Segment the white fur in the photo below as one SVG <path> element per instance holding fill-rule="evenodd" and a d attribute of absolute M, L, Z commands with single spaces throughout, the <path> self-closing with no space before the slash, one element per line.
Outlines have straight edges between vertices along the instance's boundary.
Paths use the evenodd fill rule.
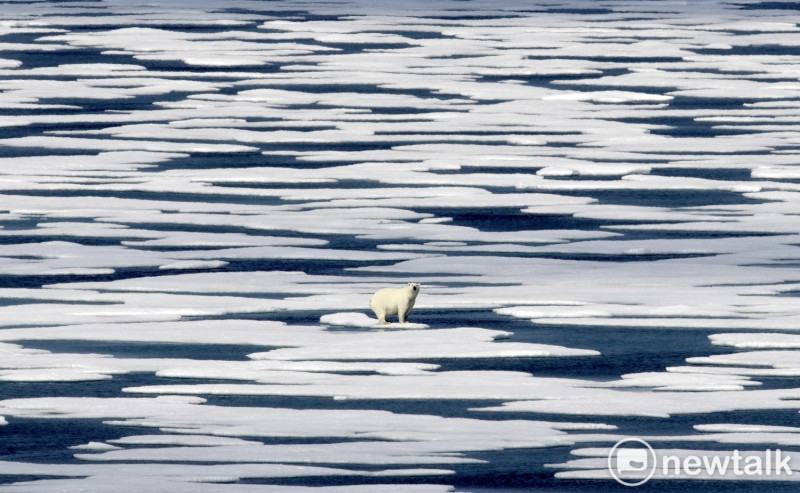
<path fill-rule="evenodd" d="M 389 323 L 386 319 L 387 316 L 397 314 L 400 323 L 407 323 L 409 314 L 414 305 L 417 296 L 420 290 L 420 283 L 408 283 L 405 287 L 399 288 L 385 288 L 381 289 L 374 294 L 370 301 L 370 307 L 378 318 L 380 324 L 384 325 Z"/>

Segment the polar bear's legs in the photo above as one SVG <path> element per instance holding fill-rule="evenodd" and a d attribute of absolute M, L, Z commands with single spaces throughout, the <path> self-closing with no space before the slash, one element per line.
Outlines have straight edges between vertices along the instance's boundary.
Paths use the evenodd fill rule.
<path fill-rule="evenodd" d="M 371 308 L 375 314 L 378 319 L 380 325 L 386 325 L 390 323 L 386 320 L 388 314 L 389 315 L 392 313 L 387 313 L 386 309 L 378 304 L 372 304 Z"/>
<path fill-rule="evenodd" d="M 399 303 L 398 306 L 398 319 L 399 323 L 408 323 L 407 317 L 410 312 L 411 308 L 407 303 Z"/>
<path fill-rule="evenodd" d="M 375 313 L 379 321 L 380 326 L 381 325 L 386 325 L 390 323 L 386 320 L 386 315 L 385 311 L 380 310 L 376 310 Z"/>

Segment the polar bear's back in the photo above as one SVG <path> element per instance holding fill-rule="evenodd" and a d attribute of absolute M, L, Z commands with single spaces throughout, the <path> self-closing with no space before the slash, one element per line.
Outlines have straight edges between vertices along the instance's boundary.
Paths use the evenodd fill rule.
<path fill-rule="evenodd" d="M 370 301 L 370 306 L 373 310 L 379 306 L 387 309 L 387 305 L 397 304 L 397 300 L 401 297 L 405 298 L 406 296 L 404 292 L 406 288 L 383 288 L 375 292 Z"/>

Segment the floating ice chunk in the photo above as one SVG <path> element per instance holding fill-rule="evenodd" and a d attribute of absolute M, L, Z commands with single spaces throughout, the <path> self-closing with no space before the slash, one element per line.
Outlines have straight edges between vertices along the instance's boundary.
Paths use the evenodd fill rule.
<path fill-rule="evenodd" d="M 793 368 L 771 368 L 744 366 L 671 366 L 666 368 L 666 371 L 678 373 L 700 373 L 717 374 L 740 375 L 752 377 L 796 377 L 800 376 L 800 366 Z"/>
<path fill-rule="evenodd" d="M 69 447 L 72 450 L 76 450 L 95 451 L 95 452 L 116 450 L 120 450 L 121 448 L 107 443 L 101 442 L 95 442 L 93 441 L 88 443 Z"/>
<path fill-rule="evenodd" d="M 708 337 L 714 345 L 732 346 L 737 348 L 764 349 L 800 349 L 800 335 L 795 334 L 775 333 L 765 333 L 735 333 L 713 334 Z"/>
<path fill-rule="evenodd" d="M 597 327 L 608 326 L 646 328 L 663 328 L 667 327 L 676 328 L 707 329 L 720 330 L 740 329 L 745 330 L 757 328 L 763 330 L 792 330 L 797 328 L 795 317 L 731 318 L 723 318 L 663 317 L 654 317 L 641 316 L 632 318 L 619 317 L 603 318 L 559 318 L 537 319 L 537 324 L 592 326 Z"/>
<path fill-rule="evenodd" d="M 584 307 L 578 303 L 566 303 L 555 306 L 536 306 L 514 307 L 506 307 L 493 310 L 500 315 L 509 315 L 518 318 L 540 319 L 541 318 L 578 318 L 601 317 L 609 317 L 613 315 L 608 311 Z"/>
<path fill-rule="evenodd" d="M 258 103 L 268 103 L 280 106 L 284 106 L 292 104 L 311 104 L 315 103 L 319 100 L 320 96 L 312 93 L 299 91 L 292 91 L 269 88 L 264 88 L 260 89 L 254 89 L 239 91 L 235 97 L 236 100 Z"/>
<path fill-rule="evenodd" d="M 216 269 L 227 266 L 230 262 L 215 260 L 187 260 L 185 261 L 179 261 L 159 266 L 159 270 L 197 270 Z"/>
<path fill-rule="evenodd" d="M 800 179 L 800 170 L 796 167 L 782 167 L 769 166 L 765 167 L 760 167 L 756 168 L 751 171 L 751 177 L 755 179 L 789 180 L 796 180 Z"/>
<path fill-rule="evenodd" d="M 187 232 L 166 232 L 158 234 L 158 239 L 153 239 L 141 241 L 137 240 L 128 240 L 121 243 L 127 246 L 142 247 L 187 247 L 191 248 L 206 247 L 226 248 L 260 246 L 322 246 L 329 244 L 327 240 L 311 238 L 299 238 L 268 236 L 256 236 L 239 233 L 213 233 L 207 232 L 203 233 Z"/>
<path fill-rule="evenodd" d="M 165 435 L 136 435 L 115 439 L 109 440 L 109 443 L 124 445 L 152 445 L 159 446 L 174 445 L 188 447 L 198 447 L 209 446 L 213 447 L 224 446 L 251 445 L 261 443 L 255 441 L 236 438 L 211 436 L 205 435 L 171 435 L 167 434 Z M 113 447 L 118 450 L 121 447 Z"/>
<path fill-rule="evenodd" d="M 206 401 L 202 398 L 191 396 L 161 396 L 152 398 L 108 398 L 86 397 L 59 397 L 16 399 L 11 399 L 0 401 L 0 408 L 7 410 L 6 415 L 25 416 L 33 417 L 58 414 L 58 419 L 67 419 L 71 417 L 98 418 L 132 418 L 145 415 L 157 415 L 164 412 L 183 412 L 199 409 L 199 405 Z"/>
<path fill-rule="evenodd" d="M 107 380 L 113 377 L 110 375 L 99 372 L 90 368 L 84 369 L 80 369 L 65 367 L 59 367 L 54 361 L 53 368 L 39 369 L 28 369 L 0 370 L 0 381 L 15 382 L 74 382 Z"/>
<path fill-rule="evenodd" d="M 721 20 L 703 28 L 715 31 L 722 31 L 768 33 L 772 35 L 776 35 L 780 33 L 790 33 L 797 32 L 798 28 L 797 24 L 790 22 L 784 22 L 778 17 L 768 17 L 762 20 Z"/>
<path fill-rule="evenodd" d="M 213 484 L 233 484 L 239 482 L 240 478 L 237 476 L 213 475 L 202 475 L 200 476 L 185 476 L 180 479 L 188 483 Z M 77 458 L 85 458 L 85 456 L 77 456 Z"/>
<path fill-rule="evenodd" d="M 703 45 L 703 49 L 710 50 L 732 50 L 733 48 L 730 44 L 722 43 L 711 43 L 704 46 Z"/>
<path fill-rule="evenodd" d="M 226 380 L 248 380 L 274 383 L 277 380 L 285 380 L 289 383 L 314 380 L 314 375 L 304 375 L 300 372 L 317 373 L 356 373 L 387 375 L 426 375 L 431 371 L 438 369 L 440 365 L 409 362 L 356 362 L 259 360 L 242 362 L 218 362 L 199 365 L 186 364 L 157 371 L 156 376 L 170 378 L 196 378 Z"/>
<path fill-rule="evenodd" d="M 318 327 L 289 327 L 282 323 L 270 321 L 228 320 L 196 320 L 190 321 L 124 323 L 107 322 L 95 324 L 49 327 L 24 328 L 0 331 L 0 339 L 9 340 L 65 340 L 152 342 L 208 344 L 241 344 L 271 346 L 289 346 L 298 344 L 297 338 L 300 333 L 305 338 L 325 331 Z M 10 345 L 0 345 L 0 349 Z M 204 297 L 207 301 L 212 298 Z"/>
<path fill-rule="evenodd" d="M 693 428 L 699 431 L 711 433 L 765 433 L 800 433 L 800 427 L 783 426 L 729 423 L 719 423 L 717 424 L 704 424 L 694 425 Z"/>
<path fill-rule="evenodd" d="M 763 350 L 738 353 L 700 357 L 691 357 L 686 359 L 687 363 L 706 365 L 745 366 L 785 368 L 797 369 L 800 365 L 800 351 L 792 350 Z"/>
<path fill-rule="evenodd" d="M 624 91 L 582 91 L 578 92 L 560 93 L 544 97 L 545 100 L 554 100 L 585 101 L 601 103 L 616 103 L 639 102 L 666 102 L 671 100 L 674 96 Z"/>
<path fill-rule="evenodd" d="M 368 315 L 358 312 L 341 312 L 337 313 L 324 315 L 320 318 L 320 323 L 327 325 L 336 326 L 389 329 L 428 329 L 429 325 L 418 323 L 392 323 L 385 325 L 380 325 L 377 319 L 369 317 Z"/>
<path fill-rule="evenodd" d="M 576 174 L 575 170 L 567 168 L 561 167 L 548 167 L 540 169 L 536 173 L 537 175 L 547 177 L 567 177 L 572 176 Z"/>
<path fill-rule="evenodd" d="M 621 388 L 632 387 L 651 387 L 655 390 L 664 391 L 694 391 L 698 392 L 711 391 L 728 391 L 743 390 L 745 386 L 757 386 L 762 384 L 746 377 L 737 375 L 698 373 L 694 374 L 686 373 L 652 372 L 647 373 L 627 374 L 622 376 L 622 380 L 604 383 L 602 386 Z"/>
<path fill-rule="evenodd" d="M 576 415 L 589 414 L 593 415 L 646 416 L 666 418 L 676 414 L 699 414 L 717 412 L 743 410 L 796 409 L 792 402 L 800 396 L 798 389 L 763 390 L 717 390 L 688 392 L 682 391 L 638 392 L 615 389 L 593 389 L 574 387 L 567 392 L 562 389 L 554 395 L 560 396 L 546 399 L 507 402 L 502 405 L 477 409 L 482 411 L 503 412 L 528 412 Z"/>

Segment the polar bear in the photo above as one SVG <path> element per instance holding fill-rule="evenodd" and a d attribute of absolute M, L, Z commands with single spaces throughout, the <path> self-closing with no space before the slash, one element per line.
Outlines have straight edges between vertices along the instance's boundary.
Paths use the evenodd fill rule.
<path fill-rule="evenodd" d="M 408 283 L 405 287 L 399 288 L 384 288 L 377 291 L 372 297 L 370 301 L 370 307 L 377 317 L 381 325 L 385 325 L 389 323 L 385 318 L 389 315 L 398 314 L 398 319 L 400 323 L 407 323 L 409 314 L 414 305 L 415 301 L 420 289 L 420 283 Z"/>

